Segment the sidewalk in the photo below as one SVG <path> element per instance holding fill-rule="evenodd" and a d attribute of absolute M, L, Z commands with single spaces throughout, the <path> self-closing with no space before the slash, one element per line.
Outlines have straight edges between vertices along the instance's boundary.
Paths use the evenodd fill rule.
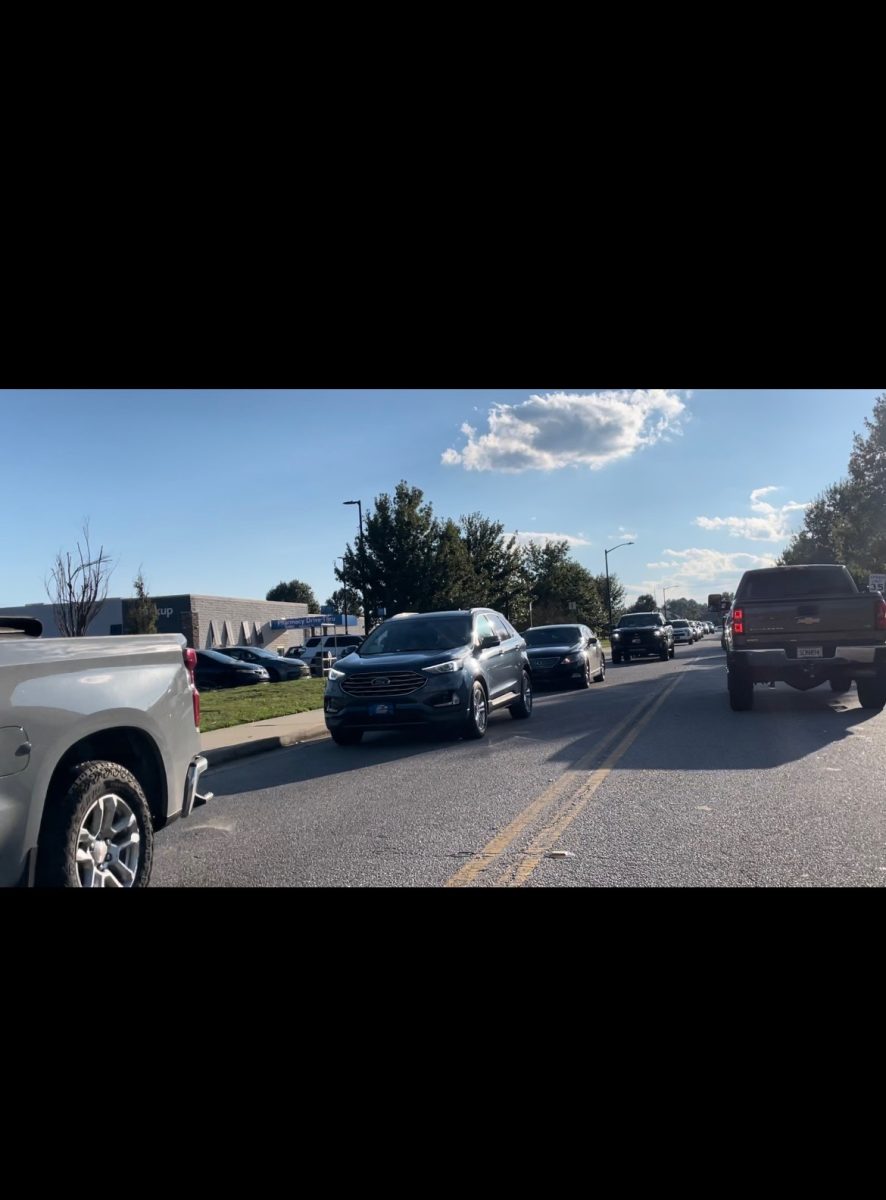
<path fill-rule="evenodd" d="M 201 734 L 201 751 L 208 760 L 210 767 L 235 759 L 321 739 L 328 737 L 322 709 L 289 715 Z"/>

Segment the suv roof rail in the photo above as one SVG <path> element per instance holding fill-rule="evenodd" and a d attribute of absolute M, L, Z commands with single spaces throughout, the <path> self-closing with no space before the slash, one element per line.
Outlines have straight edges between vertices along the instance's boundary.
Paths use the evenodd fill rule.
<path fill-rule="evenodd" d="M 43 630 L 43 624 L 38 618 L 29 617 L 0 615 L 0 634 L 12 632 L 24 634 L 33 637 L 40 637 Z"/>

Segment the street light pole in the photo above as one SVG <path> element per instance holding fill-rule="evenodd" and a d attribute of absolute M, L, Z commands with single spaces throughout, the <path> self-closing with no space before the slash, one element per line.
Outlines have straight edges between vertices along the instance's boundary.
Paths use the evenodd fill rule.
<path fill-rule="evenodd" d="M 345 632 L 347 635 L 348 629 L 347 593 L 347 588 L 345 584 L 342 590 L 342 600 L 344 620 Z M 337 556 L 334 561 L 334 573 L 337 568 L 335 564 L 339 561 L 344 562 L 344 556 Z"/>
<path fill-rule="evenodd" d="M 608 563 L 608 554 L 624 546 L 636 544 L 632 541 L 618 544 L 617 546 L 604 551 L 606 570 L 607 592 L 608 622 L 609 620 L 609 635 L 611 640 L 612 634 L 612 618 L 611 593 Z"/>
<path fill-rule="evenodd" d="M 364 635 L 368 635 L 371 629 L 370 618 L 368 608 L 366 589 L 365 551 L 362 510 L 362 502 L 358 499 L 342 502 L 346 505 L 357 505 L 360 533 L 360 563 L 361 587 L 364 615 Z"/>
<path fill-rule="evenodd" d="M 667 600 L 666 598 L 668 590 L 672 590 L 678 585 L 668 585 L 667 587 L 663 587 L 663 613 L 666 624 L 668 620 L 667 613 Z"/>

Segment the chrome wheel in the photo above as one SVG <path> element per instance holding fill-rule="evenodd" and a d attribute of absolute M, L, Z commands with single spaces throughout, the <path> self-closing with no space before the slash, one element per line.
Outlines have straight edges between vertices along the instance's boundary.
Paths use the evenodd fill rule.
<path fill-rule="evenodd" d="M 475 684 L 472 695 L 472 717 L 475 728 L 481 734 L 485 733 L 488 721 L 488 711 L 485 693 L 481 685 Z"/>
<path fill-rule="evenodd" d="M 116 793 L 109 792 L 97 798 L 88 809 L 79 828 L 76 846 L 76 870 L 81 887 L 133 887 L 138 872 L 141 838 L 136 815 L 124 799 Z"/>

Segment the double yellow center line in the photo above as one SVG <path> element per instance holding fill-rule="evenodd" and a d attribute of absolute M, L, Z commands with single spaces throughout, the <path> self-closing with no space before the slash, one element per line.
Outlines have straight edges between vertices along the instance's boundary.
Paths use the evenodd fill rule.
<path fill-rule="evenodd" d="M 676 677 L 651 704 L 646 700 L 629 714 L 614 730 L 563 774 L 560 779 L 532 802 L 501 832 L 446 882 L 445 887 L 465 887 L 495 866 L 504 854 L 539 817 L 554 808 L 554 816 L 520 855 L 494 882 L 495 886 L 522 886 L 565 830 L 579 815 L 645 727 L 683 678 L 682 674 Z M 616 746 L 601 765 L 587 779 L 585 773 L 612 742 Z"/>

